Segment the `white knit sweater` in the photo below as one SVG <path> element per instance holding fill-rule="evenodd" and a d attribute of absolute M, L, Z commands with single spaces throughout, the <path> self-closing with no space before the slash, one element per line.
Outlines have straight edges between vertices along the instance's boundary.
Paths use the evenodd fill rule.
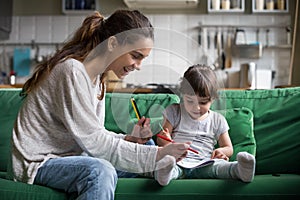
<path fill-rule="evenodd" d="M 114 165 L 117 169 L 140 173 L 154 171 L 157 148 L 152 146 L 140 145 L 128 142 L 124 140 L 124 135 L 111 132 L 105 129 L 104 124 L 105 105 L 104 100 L 99 101 L 96 95 L 100 93 L 99 84 L 99 76 L 96 84 L 92 84 L 83 64 L 75 59 L 69 59 L 68 60 L 56 66 L 46 80 L 42 82 L 38 89 L 31 92 L 26 98 L 22 107 L 19 112 L 13 132 L 12 143 L 12 163 L 14 180 L 30 183 L 32 184 L 38 169 L 44 162 L 51 158 L 80 155 L 85 152 L 90 156 L 106 159 Z"/>

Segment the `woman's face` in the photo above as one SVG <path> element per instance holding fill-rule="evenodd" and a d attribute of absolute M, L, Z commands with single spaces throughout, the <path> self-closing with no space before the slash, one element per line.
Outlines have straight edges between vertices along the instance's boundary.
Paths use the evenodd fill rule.
<path fill-rule="evenodd" d="M 184 93 L 183 98 L 184 107 L 186 111 L 190 116 L 192 118 L 196 120 L 197 119 L 201 119 L 201 115 L 202 116 L 208 112 L 212 103 L 212 102 L 209 97 L 200 97 L 196 95 L 189 95 L 185 94 Z"/>
<path fill-rule="evenodd" d="M 120 47 L 119 46 L 117 52 L 115 52 L 116 58 L 109 66 L 107 69 L 112 70 L 119 79 L 122 79 L 126 76 L 132 71 L 136 70 L 140 70 L 140 67 L 143 59 L 147 57 L 150 53 L 152 49 L 153 43 L 154 42 L 150 39 L 141 39 L 134 43 L 136 44 L 125 45 Z M 118 52 L 120 55 L 119 57 L 117 54 Z"/>

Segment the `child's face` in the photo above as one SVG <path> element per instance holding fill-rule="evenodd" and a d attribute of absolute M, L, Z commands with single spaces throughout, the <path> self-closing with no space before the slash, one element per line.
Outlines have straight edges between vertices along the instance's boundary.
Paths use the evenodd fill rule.
<path fill-rule="evenodd" d="M 200 97 L 196 95 L 190 95 L 184 94 L 183 97 L 184 108 L 191 117 L 191 118 L 196 119 L 200 119 L 201 117 L 202 116 L 208 112 L 212 103 L 211 99 L 208 97 Z"/>

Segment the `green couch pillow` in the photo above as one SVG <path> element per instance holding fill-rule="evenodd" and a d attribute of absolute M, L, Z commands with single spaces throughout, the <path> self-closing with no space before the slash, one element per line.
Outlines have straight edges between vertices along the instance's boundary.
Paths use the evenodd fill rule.
<path fill-rule="evenodd" d="M 137 106 L 139 110 L 141 115 L 146 117 L 151 118 L 151 128 L 153 133 L 157 132 L 159 128 L 158 124 L 162 121 L 162 113 L 165 108 L 169 105 L 180 101 L 178 96 L 174 94 L 159 93 L 157 94 L 153 93 L 149 94 L 141 94 L 119 93 L 107 93 L 105 100 L 106 107 L 105 114 L 105 125 L 106 129 L 113 131 L 117 133 L 130 133 L 132 129 L 134 124 L 137 122 L 137 118 L 130 101 L 130 98 L 135 98 Z"/>
<path fill-rule="evenodd" d="M 233 145 L 234 151 L 234 152 L 230 159 L 231 161 L 236 160 L 236 155 L 238 152 L 245 151 L 253 155 L 257 154 L 256 153 L 256 143 L 253 130 L 253 114 L 251 110 L 247 108 L 243 107 L 241 108 L 235 108 L 223 110 L 215 111 L 221 113 L 226 119 L 228 123 L 230 128 L 229 130 L 229 134 Z"/>

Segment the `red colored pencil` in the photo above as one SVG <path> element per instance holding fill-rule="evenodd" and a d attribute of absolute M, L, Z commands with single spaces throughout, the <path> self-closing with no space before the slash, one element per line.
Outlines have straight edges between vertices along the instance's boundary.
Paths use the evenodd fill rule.
<path fill-rule="evenodd" d="M 157 134 L 157 138 L 158 137 L 164 140 L 174 143 L 175 142 L 171 139 L 166 137 L 159 134 Z M 189 148 L 187 149 L 197 154 L 199 154 L 199 152 L 191 148 Z"/>

